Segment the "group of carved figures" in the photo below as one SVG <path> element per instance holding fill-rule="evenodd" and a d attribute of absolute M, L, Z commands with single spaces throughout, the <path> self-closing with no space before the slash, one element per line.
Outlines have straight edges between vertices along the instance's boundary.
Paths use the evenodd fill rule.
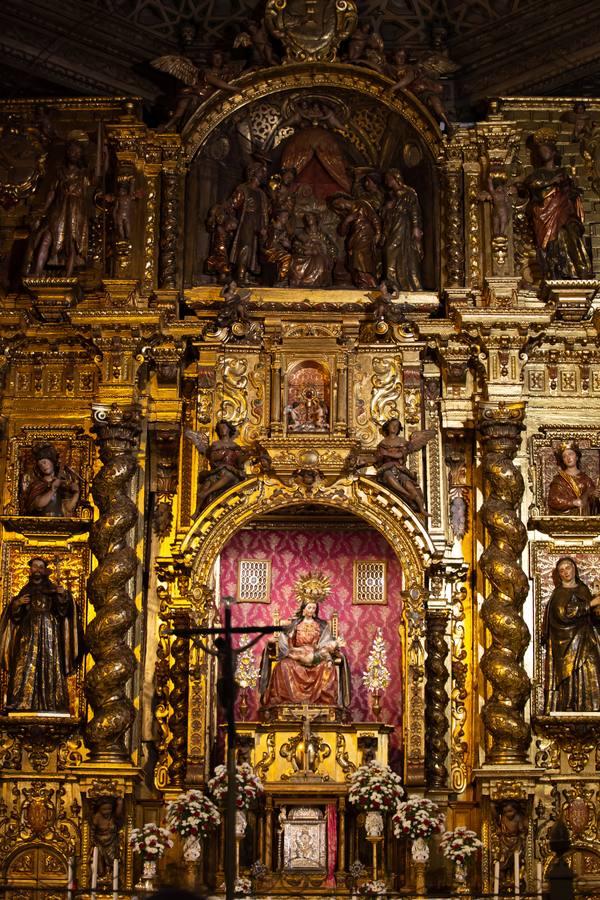
<path fill-rule="evenodd" d="M 423 255 L 423 227 L 421 209 L 416 191 L 405 183 L 399 169 L 387 170 L 382 180 L 378 172 L 362 173 L 355 181 L 353 193 L 336 192 L 327 197 L 327 206 L 337 219 L 337 227 L 333 232 L 325 226 L 322 215 L 316 210 L 302 209 L 303 192 L 295 169 L 284 169 L 269 180 L 268 191 L 264 187 L 267 177 L 266 165 L 258 161 L 248 166 L 246 180 L 236 188 L 227 200 L 212 207 L 207 222 L 210 235 L 210 249 L 205 268 L 223 284 L 233 277 L 239 285 L 256 284 L 265 263 L 272 268 L 272 283 L 276 286 L 323 288 L 351 283 L 358 288 L 374 288 L 382 279 L 398 290 L 413 291 L 421 289 L 421 262 Z"/>

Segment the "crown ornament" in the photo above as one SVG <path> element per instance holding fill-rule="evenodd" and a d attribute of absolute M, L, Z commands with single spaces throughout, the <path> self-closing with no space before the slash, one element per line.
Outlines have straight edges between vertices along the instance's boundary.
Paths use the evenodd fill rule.
<path fill-rule="evenodd" d="M 331 593 L 331 581 L 330 577 L 322 572 L 310 572 L 299 577 L 295 585 L 295 595 L 299 603 L 311 601 L 316 602 L 322 601 Z"/>

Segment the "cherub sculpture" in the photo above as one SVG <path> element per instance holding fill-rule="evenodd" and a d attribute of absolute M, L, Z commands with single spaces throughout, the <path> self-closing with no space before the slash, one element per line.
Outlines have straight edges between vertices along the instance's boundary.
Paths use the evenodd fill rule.
<path fill-rule="evenodd" d="M 251 48 L 251 66 L 257 68 L 267 67 L 277 65 L 280 61 L 274 51 L 270 36 L 263 23 L 253 21 L 246 22 L 246 29 L 238 34 L 235 39 L 233 45 L 234 49 L 241 48 Z"/>
<path fill-rule="evenodd" d="M 237 89 L 228 84 L 233 74 L 226 68 L 224 54 L 218 50 L 213 50 L 210 57 L 210 65 L 203 69 L 196 66 L 189 57 L 178 55 L 164 55 L 150 62 L 153 67 L 172 76 L 184 85 L 178 92 L 174 111 L 170 119 L 160 130 L 165 131 L 181 130 L 199 105 L 218 89 L 235 94 Z"/>
<path fill-rule="evenodd" d="M 394 60 L 397 70 L 398 77 L 391 89 L 392 93 L 402 89 L 410 90 L 424 103 L 438 119 L 443 126 L 447 134 L 451 134 L 452 127 L 447 115 L 442 99 L 443 91 L 443 85 L 440 79 L 457 71 L 459 66 L 442 53 L 433 52 L 419 61 L 412 63 L 405 62 L 401 66 L 401 58 L 397 53 Z"/>

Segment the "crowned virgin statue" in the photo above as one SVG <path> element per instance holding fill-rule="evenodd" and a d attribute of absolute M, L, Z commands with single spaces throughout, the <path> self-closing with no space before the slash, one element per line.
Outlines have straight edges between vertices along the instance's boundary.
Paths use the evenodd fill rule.
<path fill-rule="evenodd" d="M 299 579 L 296 585 L 296 596 L 300 605 L 285 629 L 271 639 L 263 654 L 261 665 L 260 690 L 263 707 L 271 707 L 288 704 L 304 704 L 347 707 L 350 703 L 351 685 L 347 659 L 341 651 L 344 641 L 338 636 L 334 636 L 329 623 L 319 617 L 319 605 L 330 593 L 330 579 L 321 573 L 309 573 Z M 276 645 L 276 662 L 271 672 L 273 645 Z"/>

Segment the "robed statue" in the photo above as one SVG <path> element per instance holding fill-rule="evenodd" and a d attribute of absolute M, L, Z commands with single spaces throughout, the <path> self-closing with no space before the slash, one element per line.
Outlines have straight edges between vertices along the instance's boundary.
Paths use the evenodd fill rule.
<path fill-rule="evenodd" d="M 80 497 L 79 486 L 74 471 L 67 466 L 61 465 L 57 449 L 50 442 L 34 446 L 32 453 L 35 461 L 32 471 L 25 474 L 21 482 L 20 504 L 22 513 L 29 516 L 56 517 L 73 516 Z"/>
<path fill-rule="evenodd" d="M 260 689 L 262 706 L 269 707 L 290 704 L 309 704 L 319 706 L 347 707 L 350 703 L 351 691 L 350 673 L 346 657 L 341 651 L 344 641 L 333 635 L 330 625 L 319 616 L 319 601 L 325 599 L 329 592 L 329 579 L 320 573 L 309 573 L 298 580 L 295 591 L 300 605 L 285 630 L 270 639 L 261 660 Z M 276 644 L 276 660 L 271 672 L 272 655 L 271 647 Z"/>
<path fill-rule="evenodd" d="M 542 629 L 542 640 L 548 650 L 545 687 L 546 701 L 546 712 L 600 712 L 600 594 L 592 594 L 588 586 L 581 580 L 575 560 L 570 557 L 562 557 L 557 562 L 554 572 L 555 588 L 545 610 Z"/>
<path fill-rule="evenodd" d="M 569 442 L 559 447 L 555 455 L 560 470 L 553 478 L 549 486 L 547 501 L 550 514 L 557 515 L 585 516 L 597 514 L 600 491 L 590 476 L 581 469 L 581 450 L 575 443 Z"/>
<path fill-rule="evenodd" d="M 34 558 L 29 561 L 30 573 L 28 581 L 6 607 L 0 619 L 0 663 L 8 674 L 6 706 L 7 711 L 69 712 L 68 676 L 74 673 L 83 655 L 82 631 L 75 603 L 70 592 L 49 579 L 46 562 L 40 558 Z"/>

